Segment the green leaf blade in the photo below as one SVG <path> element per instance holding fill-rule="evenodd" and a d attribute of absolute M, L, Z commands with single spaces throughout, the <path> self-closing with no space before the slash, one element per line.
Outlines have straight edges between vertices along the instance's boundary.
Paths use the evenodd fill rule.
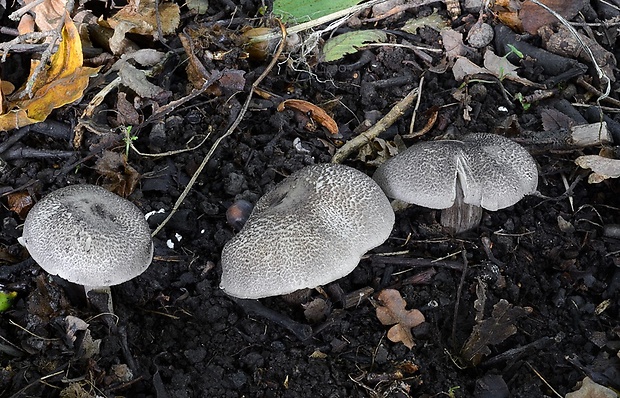
<path fill-rule="evenodd" d="M 342 34 L 329 39 L 323 47 L 323 61 L 328 62 L 339 60 L 348 54 L 351 54 L 357 52 L 359 48 L 369 43 L 379 43 L 387 41 L 387 34 L 381 30 L 363 30 L 361 31 L 355 31 Z"/>
<path fill-rule="evenodd" d="M 273 14 L 285 23 L 292 23 L 297 24 L 317 19 L 330 14 L 359 4 L 363 0 L 275 0 L 273 4 Z"/>

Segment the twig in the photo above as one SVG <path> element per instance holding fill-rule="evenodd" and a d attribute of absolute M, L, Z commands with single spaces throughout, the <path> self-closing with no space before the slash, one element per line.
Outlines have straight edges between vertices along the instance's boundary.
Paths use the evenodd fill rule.
<path fill-rule="evenodd" d="M 283 24 L 278 20 L 281 30 L 282 38 L 276 52 L 268 65 L 261 75 L 254 81 L 244 104 L 235 120 L 223 135 L 216 140 L 198 168 L 190 180 L 188 184 L 176 202 L 169 214 L 155 230 L 151 236 L 156 236 L 172 217 L 176 212 L 193 186 L 198 177 L 223 139 L 231 135 L 240 123 L 247 111 L 255 89 L 271 71 L 276 64 L 280 55 L 284 49 L 287 33 Z"/>
<path fill-rule="evenodd" d="M 140 151 L 134 146 L 133 142 L 130 141 L 130 146 L 138 155 L 146 157 L 152 157 L 156 158 L 170 156 L 182 153 L 187 152 L 193 151 L 199 148 L 207 141 L 211 134 L 209 131 L 202 140 L 198 144 L 193 147 L 181 149 L 173 150 L 162 153 L 157 153 L 153 154 L 149 153 L 144 153 Z"/>
<path fill-rule="evenodd" d="M 438 2 L 446 2 L 443 0 L 419 0 L 415 1 L 409 2 L 408 3 L 396 6 L 392 8 L 383 14 L 378 15 L 368 19 L 362 20 L 363 23 L 374 23 L 390 17 L 401 12 L 406 11 L 412 8 L 418 8 L 430 4 Z"/>
<path fill-rule="evenodd" d="M 9 324 L 10 324 L 17 327 L 23 331 L 40 340 L 47 341 L 56 341 L 61 340 L 58 338 L 46 338 L 38 335 L 34 333 L 22 326 L 18 324 L 12 320 L 9 320 Z"/>
<path fill-rule="evenodd" d="M 69 364 L 68 362 L 60 367 L 58 371 L 52 373 L 41 377 L 33 381 L 29 384 L 24 387 L 14 394 L 9 397 L 12 398 L 17 398 L 21 396 L 25 392 L 33 386 L 39 383 L 43 383 L 46 384 L 46 380 L 62 374 L 65 373 L 65 369 Z"/>
<path fill-rule="evenodd" d="M 284 328 L 292 333 L 301 341 L 305 341 L 312 337 L 313 333 L 312 327 L 309 325 L 300 323 L 288 317 L 261 304 L 259 300 L 247 299 L 238 299 L 234 298 L 233 301 L 243 308 L 246 313 L 251 314 L 258 315 Z"/>
<path fill-rule="evenodd" d="M 0 27 L 0 34 L 3 34 L 13 36 L 19 36 L 19 32 L 17 29 L 5 27 Z"/>
<path fill-rule="evenodd" d="M 18 21 L 23 15 L 27 13 L 35 7 L 43 3 L 46 0 L 36 0 L 29 3 L 27 4 L 15 11 L 9 15 L 9 19 L 13 21 Z"/>
<path fill-rule="evenodd" d="M 543 377 L 530 363 L 526 361 L 525 363 L 541 380 L 557 397 L 562 398 L 562 395 L 557 392 Z"/>
<path fill-rule="evenodd" d="M 599 106 L 598 108 L 602 111 L 604 111 L 610 113 L 620 113 L 620 109 L 611 107 L 603 106 Z M 594 105 L 590 104 L 576 103 L 571 103 L 572 106 L 577 107 L 588 108 Z"/>
<path fill-rule="evenodd" d="M 537 0 L 529 0 L 533 3 L 543 8 L 550 13 L 567 28 L 579 43 L 586 52 L 591 60 L 597 72 L 597 74 L 600 80 L 605 83 L 606 88 L 602 95 L 597 98 L 597 103 L 608 97 L 611 89 L 611 82 L 609 78 L 600 67 L 596 59 L 591 50 L 584 42 L 579 34 L 575 29 L 568 21 L 555 11 L 546 5 L 542 3 Z"/>
<path fill-rule="evenodd" d="M 356 150 L 360 148 L 367 143 L 371 141 L 381 133 L 386 130 L 399 118 L 406 112 L 418 95 L 418 87 L 416 87 L 405 97 L 397 104 L 380 120 L 372 127 L 368 130 L 353 138 L 340 148 L 336 152 L 332 159 L 332 163 L 340 163 Z"/>
<path fill-rule="evenodd" d="M 424 77 L 423 75 L 420 79 L 418 90 L 419 90 L 419 94 L 413 112 L 411 120 L 409 127 L 409 136 L 412 136 L 413 134 L 415 122 L 421 101 L 423 86 L 424 81 Z"/>
<path fill-rule="evenodd" d="M 32 90 L 37 79 L 39 75 L 44 69 L 47 65 L 47 63 L 52 56 L 55 52 L 54 50 L 56 43 L 62 35 L 62 30 L 65 24 L 66 19 L 68 14 L 66 11 L 61 18 L 58 26 L 54 31 L 53 37 L 47 48 L 41 55 L 41 59 L 35 68 L 26 85 L 26 89 L 24 93 L 28 98 L 32 98 Z"/>
<path fill-rule="evenodd" d="M 586 81 L 583 77 L 584 76 L 580 76 L 577 80 L 577 83 L 584 88 L 590 92 L 600 97 L 601 101 L 605 101 L 616 106 L 616 107 L 620 107 L 620 100 L 618 100 L 612 97 L 608 97 L 604 96 L 604 93 L 599 90 Z"/>
<path fill-rule="evenodd" d="M 452 331 L 452 342 L 454 351 L 457 351 L 456 346 L 456 332 L 458 316 L 458 312 L 460 303 L 460 300 L 467 273 L 468 267 L 468 263 L 466 255 L 466 251 L 464 248 L 462 252 L 463 264 L 463 268 L 461 277 L 458 288 L 457 288 L 455 304 L 453 316 Z"/>
<path fill-rule="evenodd" d="M 11 51 L 18 52 L 37 52 L 49 47 L 49 45 L 41 44 L 23 44 L 29 40 L 38 41 L 51 35 L 53 31 L 47 31 L 45 32 L 33 32 L 21 35 L 20 35 L 9 41 L 4 43 L 0 43 L 0 52 L 2 52 L 2 57 L 1 61 L 5 62 L 8 55 Z M 57 49 L 57 45 L 53 48 Z"/>

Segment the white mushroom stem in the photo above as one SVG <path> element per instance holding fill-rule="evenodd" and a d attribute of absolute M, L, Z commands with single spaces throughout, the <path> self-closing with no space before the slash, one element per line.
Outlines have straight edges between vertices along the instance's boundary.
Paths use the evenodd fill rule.
<path fill-rule="evenodd" d="M 442 210 L 440 220 L 441 225 L 449 230 L 451 233 L 456 234 L 470 230 L 478 226 L 482 218 L 483 211 L 482 207 L 465 203 L 463 202 L 464 196 L 460 181 L 457 179 L 456 195 L 454 203 L 451 207 Z"/>
<path fill-rule="evenodd" d="M 103 314 L 114 314 L 112 298 L 110 286 L 84 286 L 85 295 L 88 301 L 92 305 Z"/>

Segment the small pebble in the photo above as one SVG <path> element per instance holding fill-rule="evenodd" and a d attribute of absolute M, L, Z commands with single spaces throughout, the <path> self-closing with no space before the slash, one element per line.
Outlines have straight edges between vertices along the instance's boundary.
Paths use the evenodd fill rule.
<path fill-rule="evenodd" d="M 486 46 L 492 42 L 494 35 L 494 31 L 492 27 L 487 23 L 477 22 L 472 27 L 468 33 L 467 40 L 470 45 L 475 48 L 481 48 Z"/>

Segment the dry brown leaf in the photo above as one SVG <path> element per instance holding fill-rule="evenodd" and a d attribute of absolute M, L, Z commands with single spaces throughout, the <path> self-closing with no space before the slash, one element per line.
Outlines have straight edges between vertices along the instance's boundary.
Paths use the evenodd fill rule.
<path fill-rule="evenodd" d="M 620 160 L 607 158 L 597 155 L 585 155 L 578 157 L 575 161 L 575 163 L 582 168 L 586 169 L 590 169 L 594 172 L 588 177 L 588 181 L 590 184 L 599 183 L 610 178 L 620 178 Z"/>
<path fill-rule="evenodd" d="M 573 392 L 566 394 L 565 398 L 617 398 L 618 396 L 614 391 L 606 387 L 596 383 L 589 378 L 590 377 L 585 377 L 582 381 L 582 386 L 577 390 Z"/>
<path fill-rule="evenodd" d="M 520 3 L 516 1 L 501 1 L 496 3 L 494 9 L 501 21 L 512 29 L 519 32 L 525 31 L 534 35 L 538 33 L 538 29 L 544 26 L 550 25 L 558 22 L 554 16 L 540 6 L 528 1 Z M 540 2 L 546 5 L 568 20 L 572 19 L 588 2 L 585 0 L 575 0 L 571 1 L 561 0 L 540 0 Z"/>
<path fill-rule="evenodd" d="M 578 59 L 591 64 L 592 60 L 588 53 L 581 44 L 583 42 L 587 48 L 591 51 L 594 58 L 600 67 L 611 80 L 613 82 L 615 81 L 614 72 L 617 63 L 613 54 L 605 49 L 596 41 L 587 36 L 577 32 L 578 38 L 570 31 L 566 27 L 562 26 L 556 32 L 550 26 L 545 26 L 538 30 L 542 40 L 543 48 L 551 52 L 565 57 Z"/>
<path fill-rule="evenodd" d="M 51 58 L 49 67 L 38 75 L 32 90 L 34 94 L 32 99 L 27 99 L 25 86 L 10 98 L 6 108 L 7 113 L 0 115 L 0 131 L 5 131 L 40 122 L 46 119 L 52 110 L 73 102 L 82 97 L 83 92 L 88 85 L 90 76 L 96 74 L 100 68 L 94 68 L 82 67 L 83 59 L 81 42 L 77 29 L 68 14 L 62 32 L 62 40 L 57 51 Z M 31 75 L 36 67 L 36 61 L 31 68 Z"/>
<path fill-rule="evenodd" d="M 140 174 L 132 167 L 127 162 L 123 155 L 119 153 L 110 151 L 104 151 L 103 155 L 97 161 L 95 165 L 95 170 L 105 178 L 103 186 L 107 189 L 123 197 L 129 196 L 135 189 L 140 178 Z"/>
<path fill-rule="evenodd" d="M 0 93 L 4 96 L 10 95 L 15 89 L 15 87 L 12 83 L 8 81 L 4 81 L 0 80 Z"/>
<path fill-rule="evenodd" d="M 48 31 L 56 29 L 60 22 L 62 17 L 66 11 L 66 0 L 44 0 L 32 8 L 33 13 L 35 16 L 34 20 L 29 13 L 25 14 L 21 17 L 18 29 L 20 34 L 29 33 L 34 31 L 34 24 L 38 27 L 40 31 Z M 36 0 L 25 0 L 26 5 L 33 3 Z"/>
<path fill-rule="evenodd" d="M 33 16 L 29 14 L 24 14 L 20 19 L 18 26 L 18 32 L 20 35 L 24 35 L 35 31 L 35 20 Z"/>
<path fill-rule="evenodd" d="M 141 120 L 140 116 L 135 107 L 128 101 L 126 97 L 126 93 L 119 91 L 117 97 L 116 109 L 118 110 L 117 117 L 117 121 L 118 125 L 123 126 L 127 126 L 138 125 Z"/>
<path fill-rule="evenodd" d="M 541 110 L 541 119 L 544 131 L 551 131 L 560 129 L 564 129 L 569 130 L 576 123 L 574 119 L 563 113 L 553 108 L 545 108 Z"/>
<path fill-rule="evenodd" d="M 165 91 L 164 89 L 148 81 L 145 71 L 137 68 L 129 63 L 125 62 L 120 65 L 119 72 L 119 76 L 121 79 L 121 84 L 127 86 L 139 96 L 143 98 L 159 99 L 163 97 L 167 97 L 170 93 Z"/>
<path fill-rule="evenodd" d="M 390 341 L 395 342 L 401 342 L 410 349 L 415 345 L 411 331 L 411 328 L 418 326 L 426 320 L 423 315 L 418 309 L 406 310 L 406 302 L 397 290 L 391 289 L 384 289 L 379 293 L 378 298 L 381 305 L 376 308 L 376 315 L 379 321 L 384 325 L 394 325 L 389 330 L 387 336 Z"/>
<path fill-rule="evenodd" d="M 21 219 L 25 219 L 26 216 L 31 207 L 34 205 L 34 200 L 30 194 L 26 191 L 17 191 L 19 192 L 12 193 L 8 195 L 7 200 L 10 210 L 18 214 Z"/>
<path fill-rule="evenodd" d="M 311 301 L 302 305 L 304 311 L 304 315 L 307 320 L 312 323 L 317 323 L 324 320 L 329 313 L 330 309 L 330 305 L 325 299 L 321 297 L 317 297 Z"/>
<path fill-rule="evenodd" d="M 466 55 L 468 51 L 468 47 L 463 43 L 463 38 L 462 34 L 451 29 L 445 29 L 440 32 L 442 38 L 443 46 L 446 52 L 446 57 L 450 60 L 454 59 L 460 56 Z"/>
<path fill-rule="evenodd" d="M 194 44 L 191 37 L 188 33 L 184 32 L 178 35 L 188 59 L 188 62 L 186 68 L 188 79 L 194 88 L 200 88 L 208 79 L 210 75 L 203 64 L 198 57 L 194 48 Z"/>
<path fill-rule="evenodd" d="M 133 25 L 128 32 L 144 35 L 150 35 L 154 37 L 158 35 L 157 12 L 158 10 L 160 15 L 161 29 L 163 34 L 174 34 L 179 25 L 180 21 L 180 9 L 178 5 L 173 3 L 160 3 L 156 11 L 154 0 L 132 0 L 124 7 L 113 16 L 105 21 L 100 21 L 101 25 L 110 27 L 114 29 L 122 23 Z"/>
<path fill-rule="evenodd" d="M 518 319 L 532 312 L 532 308 L 514 306 L 502 298 L 493 308 L 491 317 L 481 320 L 475 325 L 471 334 L 461 350 L 461 357 L 468 363 L 474 366 L 478 365 L 483 357 L 491 353 L 489 345 L 495 345 L 500 343 L 510 336 L 517 332 L 517 328 L 514 324 Z M 483 308 L 479 308 L 478 311 L 483 311 Z M 482 319 L 482 314 L 477 318 Z"/>
<path fill-rule="evenodd" d="M 277 110 L 282 111 L 287 108 L 296 110 L 310 116 L 315 121 L 323 126 L 332 134 L 338 134 L 338 127 L 336 123 L 322 108 L 307 101 L 294 99 L 290 99 L 284 101 L 279 104 Z"/>

